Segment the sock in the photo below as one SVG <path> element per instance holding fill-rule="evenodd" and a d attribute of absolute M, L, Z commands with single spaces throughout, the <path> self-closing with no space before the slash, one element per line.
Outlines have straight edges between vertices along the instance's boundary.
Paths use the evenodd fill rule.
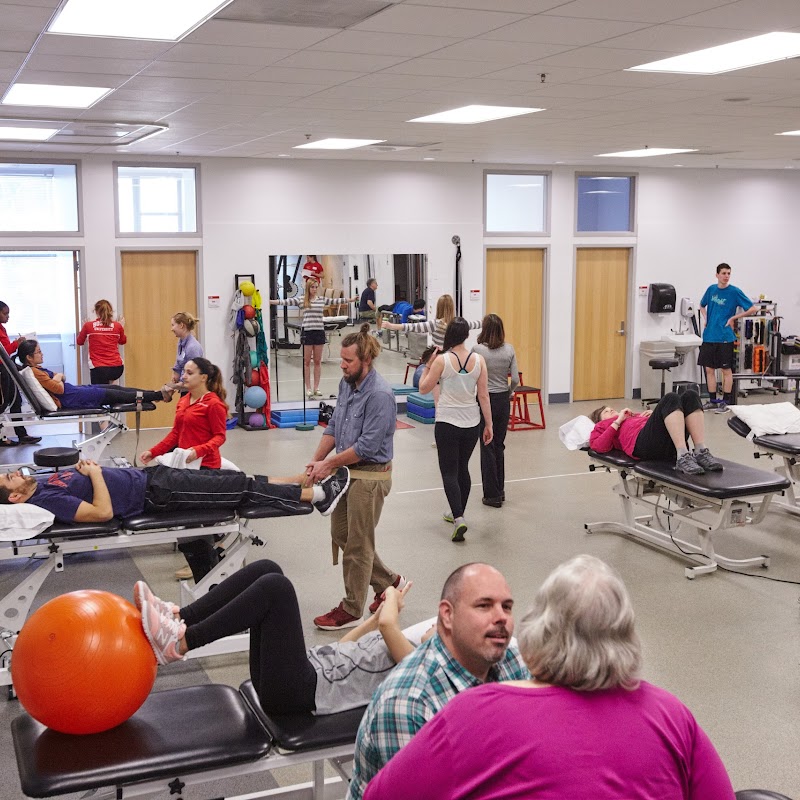
<path fill-rule="evenodd" d="M 325 499 L 325 494 L 323 488 L 318 484 L 313 486 L 312 491 L 312 503 L 320 502 Z"/>
<path fill-rule="evenodd" d="M 696 446 L 693 453 L 698 454 L 703 453 L 708 451 L 708 448 L 704 445 L 699 445 L 701 446 Z"/>
<path fill-rule="evenodd" d="M 732 392 L 727 392 L 723 394 L 723 399 L 726 404 L 730 404 L 732 405 L 734 400 Z"/>
<path fill-rule="evenodd" d="M 678 460 L 688 453 L 688 448 L 684 447 L 682 448 L 677 448 L 677 458 Z"/>
<path fill-rule="evenodd" d="M 459 525 L 464 523 L 464 516 L 454 517 L 454 523 L 456 527 Z"/>

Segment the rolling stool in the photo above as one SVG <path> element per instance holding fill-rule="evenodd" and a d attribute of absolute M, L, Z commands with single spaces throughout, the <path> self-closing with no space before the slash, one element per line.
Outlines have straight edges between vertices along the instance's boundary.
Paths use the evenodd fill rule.
<path fill-rule="evenodd" d="M 417 367 L 421 365 L 421 361 L 417 360 L 417 361 L 408 360 L 407 363 L 404 378 L 404 385 L 406 384 L 409 372 L 411 370 L 415 371 Z"/>
<path fill-rule="evenodd" d="M 35 465 L 40 467 L 53 468 L 57 470 L 63 467 L 75 466 L 80 460 L 80 454 L 77 449 L 70 447 L 50 447 L 48 448 L 41 448 L 34 452 L 33 459 Z"/>
<path fill-rule="evenodd" d="M 508 427 L 509 431 L 522 430 L 544 429 L 546 427 L 541 390 L 537 388 L 524 385 L 521 371 L 519 377 L 520 384 L 511 396 L 511 410 Z M 527 398 L 533 394 L 538 400 L 540 416 L 540 422 L 535 422 L 531 420 Z"/>
<path fill-rule="evenodd" d="M 676 358 L 667 358 L 663 359 L 652 359 L 648 362 L 650 367 L 654 369 L 661 369 L 660 395 L 659 399 L 663 398 L 665 394 L 665 372 L 671 370 L 671 368 L 679 366 L 680 361 Z"/>

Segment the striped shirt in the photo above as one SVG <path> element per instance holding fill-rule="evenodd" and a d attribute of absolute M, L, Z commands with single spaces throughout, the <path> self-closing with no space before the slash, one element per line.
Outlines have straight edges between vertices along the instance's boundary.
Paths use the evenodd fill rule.
<path fill-rule="evenodd" d="M 329 298 L 317 297 L 311 300 L 309 307 L 303 307 L 304 297 L 297 297 L 278 301 L 277 305 L 298 307 L 302 308 L 301 315 L 301 329 L 308 331 L 313 330 L 324 331 L 324 323 L 323 310 L 325 306 L 336 305 L 341 305 L 346 303 L 346 298 Z"/>
<path fill-rule="evenodd" d="M 412 323 L 403 323 L 400 329 L 404 332 L 429 333 L 432 335 L 433 344 L 442 349 L 444 342 L 444 337 L 447 326 L 443 319 L 436 319 L 422 322 Z M 481 328 L 482 323 L 478 321 L 468 321 L 469 328 L 472 330 L 477 330 Z"/>
<path fill-rule="evenodd" d="M 360 800 L 368 783 L 377 773 L 422 727 L 431 718 L 459 693 L 482 683 L 455 659 L 436 634 L 403 660 L 376 691 L 360 725 L 356 743 L 353 775 L 347 796 L 348 800 Z M 487 682 L 525 679 L 530 677 L 516 647 L 511 644 L 502 660 L 490 669 Z"/>

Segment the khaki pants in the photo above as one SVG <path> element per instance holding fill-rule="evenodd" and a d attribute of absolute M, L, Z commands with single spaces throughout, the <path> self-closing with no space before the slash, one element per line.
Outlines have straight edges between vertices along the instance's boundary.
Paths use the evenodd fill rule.
<path fill-rule="evenodd" d="M 363 614 L 369 586 L 377 593 L 381 593 L 396 580 L 397 574 L 388 569 L 382 562 L 375 549 L 375 529 L 379 521 L 385 498 L 390 492 L 392 480 L 371 480 L 353 479 L 347 492 L 335 508 L 331 517 L 331 532 L 334 557 L 333 564 L 338 563 L 338 550 L 343 552 L 342 560 L 345 594 L 342 607 L 350 614 L 359 617 Z M 384 473 L 387 468 L 383 465 L 365 465 L 357 467 L 358 471 L 372 471 Z"/>

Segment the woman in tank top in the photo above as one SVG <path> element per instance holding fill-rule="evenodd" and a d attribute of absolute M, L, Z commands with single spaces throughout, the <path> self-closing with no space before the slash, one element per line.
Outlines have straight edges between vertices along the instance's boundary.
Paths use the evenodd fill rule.
<path fill-rule="evenodd" d="M 469 459 L 480 436 L 481 411 L 487 423 L 483 431 L 483 444 L 488 445 L 492 440 L 493 432 L 488 391 L 487 373 L 483 357 L 467 349 L 464 344 L 469 335 L 470 324 L 461 317 L 456 317 L 447 327 L 444 337 L 444 352 L 428 362 L 419 387 L 421 393 L 431 392 L 438 382 L 440 390 L 436 413 L 435 433 L 440 471 L 446 496 L 450 507 L 450 512 L 444 514 L 444 520 L 453 524 L 452 541 L 461 543 L 467 530 L 464 514 L 470 491 L 471 481 L 468 466 Z"/>

